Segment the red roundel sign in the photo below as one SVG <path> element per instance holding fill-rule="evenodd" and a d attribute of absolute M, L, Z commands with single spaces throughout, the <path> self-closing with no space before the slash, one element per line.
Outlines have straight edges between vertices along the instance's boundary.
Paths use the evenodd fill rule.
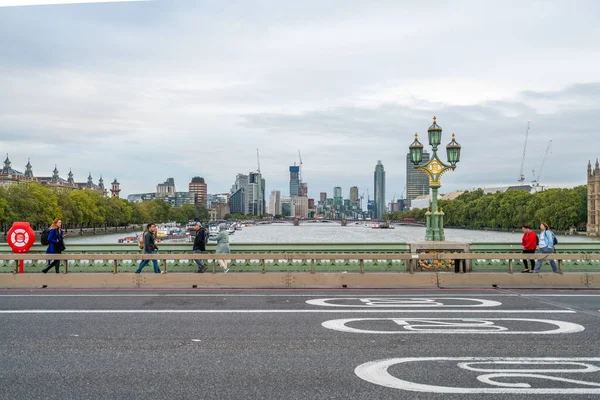
<path fill-rule="evenodd" d="M 7 241 L 9 245 L 14 253 L 27 253 L 35 241 L 35 234 L 28 222 L 15 222 L 10 229 L 7 234 Z"/>

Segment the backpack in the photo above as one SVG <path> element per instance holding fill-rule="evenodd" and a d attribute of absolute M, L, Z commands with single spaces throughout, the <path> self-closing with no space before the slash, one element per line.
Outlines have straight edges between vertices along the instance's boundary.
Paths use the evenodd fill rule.
<path fill-rule="evenodd" d="M 536 233 L 535 235 L 536 241 L 536 246 L 539 246 L 539 237 Z"/>
<path fill-rule="evenodd" d="M 138 242 L 139 248 L 143 250 L 145 246 L 144 239 L 144 233 L 141 233 L 138 238 Z"/>
<path fill-rule="evenodd" d="M 554 246 L 558 244 L 558 241 L 554 233 L 552 231 L 553 240 L 553 244 Z"/>
<path fill-rule="evenodd" d="M 42 231 L 41 236 L 41 244 L 46 246 L 49 245 L 49 240 L 48 240 L 50 228 L 46 228 Z"/>
<path fill-rule="evenodd" d="M 210 235 L 208 230 L 206 229 L 204 229 L 204 242 L 206 245 L 209 241 L 209 237 Z"/>

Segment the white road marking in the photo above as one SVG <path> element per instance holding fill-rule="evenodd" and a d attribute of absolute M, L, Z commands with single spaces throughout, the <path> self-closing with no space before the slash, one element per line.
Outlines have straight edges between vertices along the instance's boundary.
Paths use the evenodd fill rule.
<path fill-rule="evenodd" d="M 160 293 L 140 293 L 124 294 L 120 293 L 110 294 L 39 294 L 34 293 L 30 294 L 0 294 L 1 298 L 20 297 L 213 297 L 217 296 L 224 297 L 309 297 L 315 297 L 315 293 L 309 294 L 223 294 L 215 293 L 211 294 L 203 293 L 194 294 Z M 573 297 L 600 297 L 600 294 L 530 294 L 526 293 L 522 294 L 487 294 L 483 293 L 474 295 L 478 297 Z M 370 297 L 385 298 L 413 298 L 417 296 L 428 296 L 421 294 L 376 294 Z M 460 294 L 435 294 L 435 298 L 446 298 L 450 297 L 463 299 Z M 347 294 L 336 295 L 327 293 L 332 298 L 344 298 L 348 296 Z"/>
<path fill-rule="evenodd" d="M 433 357 L 431 358 L 398 358 L 375 361 L 362 364 L 355 369 L 355 374 L 362 379 L 374 384 L 402 390 L 425 393 L 464 394 L 600 394 L 600 382 L 592 382 L 548 375 L 546 373 L 559 374 L 569 374 L 594 373 L 600 371 L 599 366 L 591 363 L 600 363 L 600 358 L 479 358 L 467 357 L 461 358 Z M 457 368 L 469 371 L 488 372 L 477 377 L 478 381 L 487 385 L 496 387 L 452 387 L 423 384 L 409 381 L 393 376 L 387 372 L 388 368 L 398 364 L 416 363 L 417 362 L 433 363 L 448 362 L 458 362 Z M 540 380 L 561 382 L 561 387 L 543 387 L 533 388 L 526 378 L 529 378 L 538 385 Z M 471 364 L 489 364 L 503 366 L 498 369 L 472 369 Z M 578 369 L 560 368 L 561 364 L 569 366 L 575 365 L 584 367 Z M 537 365 L 554 366 L 554 368 L 537 369 L 531 367 Z M 504 365 L 512 365 L 524 367 L 515 369 L 505 369 Z M 518 382 L 505 382 L 507 378 L 519 378 Z M 497 378 L 503 378 L 503 382 L 496 381 Z M 428 369 L 434 374 L 436 370 Z M 412 369 L 415 365 L 406 367 Z M 443 367 L 447 370 L 447 364 Z"/>
<path fill-rule="evenodd" d="M 323 327 L 340 332 L 370 334 L 531 334 L 565 334 L 581 332 L 586 328 L 578 324 L 562 321 L 539 319 L 493 318 L 395 318 L 359 318 L 330 320 L 322 323 Z M 556 329 L 541 331 L 537 330 L 523 331 L 515 331 L 500 325 L 495 324 L 499 321 L 528 322 L 547 324 L 557 327 Z M 397 329 L 384 331 L 380 330 L 360 329 L 346 326 L 350 323 L 365 321 L 388 321 Z"/>
<path fill-rule="evenodd" d="M 396 313 L 400 314 L 413 313 L 483 313 L 492 314 L 501 313 L 518 314 L 523 313 L 556 314 L 575 314 L 577 311 L 569 310 L 462 310 L 457 310 L 439 309 L 435 310 L 429 309 L 424 310 L 384 309 L 339 310 L 323 309 L 296 310 L 274 309 L 263 309 L 259 310 L 251 309 L 226 309 L 222 310 L 194 309 L 187 310 L 181 309 L 166 309 L 162 310 L 158 309 L 125 309 L 121 310 L 117 309 L 54 309 L 26 309 L 22 310 L 0 310 L 0 314 L 86 314 L 133 313 L 148 314 L 157 313 L 161 314 L 165 313 L 216 314 L 222 313 L 225 314 L 230 313 L 251 314 L 260 313 L 271 314 L 288 313 L 292 314 L 297 313 L 331 313 L 335 314 L 348 313 Z"/>
<path fill-rule="evenodd" d="M 349 297 L 347 298 L 335 298 L 315 299 L 307 300 L 306 303 L 311 305 L 327 307 L 365 308 L 388 307 L 408 307 L 412 308 L 423 307 L 440 308 L 444 307 L 453 308 L 464 307 L 468 308 L 481 307 L 496 307 L 503 304 L 497 301 L 473 298 L 455 297 L 440 298 L 436 297 L 387 298 L 374 297 L 376 298 L 367 298 Z M 445 304 L 447 300 L 472 302 L 476 304 Z M 346 304 L 332 303 L 332 301 L 341 301 L 339 300 L 354 301 L 354 304 Z"/>

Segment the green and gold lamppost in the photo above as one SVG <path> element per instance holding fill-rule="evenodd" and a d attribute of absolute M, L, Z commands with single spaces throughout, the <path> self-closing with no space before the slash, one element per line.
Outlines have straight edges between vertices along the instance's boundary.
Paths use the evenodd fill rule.
<path fill-rule="evenodd" d="M 461 146 L 455 140 L 455 135 L 452 133 L 452 140 L 446 147 L 448 161 L 449 165 L 442 162 L 437 155 L 438 146 L 441 144 L 442 128 L 436 122 L 436 118 L 434 115 L 433 123 L 428 129 L 428 135 L 429 143 L 432 147 L 433 153 L 431 159 L 425 165 L 420 165 L 423 158 L 423 144 L 418 141 L 418 134 L 415 134 L 415 140 L 410 146 L 410 160 L 415 165 L 415 169 L 420 170 L 426 173 L 429 179 L 429 187 L 432 193 L 431 209 L 426 212 L 426 241 L 445 241 L 443 225 L 444 212 L 437 207 L 438 194 L 438 190 L 441 186 L 440 180 L 442 175 L 449 170 L 454 170 L 460 159 Z"/>

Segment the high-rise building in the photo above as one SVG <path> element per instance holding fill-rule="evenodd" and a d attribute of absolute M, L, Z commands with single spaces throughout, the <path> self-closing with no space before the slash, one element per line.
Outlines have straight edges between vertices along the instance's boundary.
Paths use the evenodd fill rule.
<path fill-rule="evenodd" d="M 292 208 L 294 209 L 294 216 L 299 218 L 302 217 L 307 218 L 308 216 L 309 205 L 308 204 L 308 197 L 296 196 L 295 197 L 291 197 Z"/>
<path fill-rule="evenodd" d="M 321 192 L 320 194 L 320 198 L 319 201 L 323 203 L 326 203 L 327 201 L 327 193 L 325 192 Z"/>
<path fill-rule="evenodd" d="M 429 193 L 429 179 L 425 172 L 415 169 L 415 165 L 410 160 L 410 152 L 406 157 L 407 174 L 406 177 L 406 207 L 411 209 L 411 201 L 418 197 L 426 195 Z M 423 159 L 420 165 L 426 164 L 430 159 L 430 154 L 427 152 L 423 152 Z"/>
<path fill-rule="evenodd" d="M 588 184 L 587 188 L 588 198 L 588 216 L 587 233 L 591 236 L 600 236 L 600 164 L 597 159 L 593 170 L 591 162 L 588 163 Z"/>
<path fill-rule="evenodd" d="M 294 213 L 295 209 L 292 205 L 292 198 L 290 197 L 281 197 L 282 214 L 287 217 L 294 217 Z"/>
<path fill-rule="evenodd" d="M 300 182 L 299 187 L 299 196 L 303 197 L 307 197 L 308 195 L 308 184 L 303 182 Z"/>
<path fill-rule="evenodd" d="M 277 190 L 272 190 L 272 191 L 269 197 L 269 204 L 268 213 L 272 215 L 279 215 L 282 213 L 281 206 L 281 192 Z"/>
<path fill-rule="evenodd" d="M 265 181 L 262 177 L 262 174 L 258 172 L 251 172 L 248 176 L 248 190 L 247 194 L 249 207 L 248 208 L 248 215 L 264 215 L 266 212 L 265 185 Z"/>
<path fill-rule="evenodd" d="M 359 196 L 358 187 L 354 186 L 353 185 L 350 189 L 350 191 L 349 198 L 351 203 L 355 203 L 359 200 Z"/>
<path fill-rule="evenodd" d="M 245 198 L 245 188 L 241 187 L 234 191 L 231 195 L 229 200 L 230 214 L 245 214 L 245 207 L 246 203 Z"/>
<path fill-rule="evenodd" d="M 300 181 L 299 177 L 300 167 L 295 165 L 289 167 L 290 177 L 290 196 L 299 196 L 300 190 Z"/>
<path fill-rule="evenodd" d="M 381 218 L 385 215 L 386 211 L 385 194 L 385 174 L 384 167 L 380 159 L 375 167 L 374 178 L 374 191 L 375 213 L 375 218 L 377 219 Z"/>
<path fill-rule="evenodd" d="M 195 206 L 198 207 L 198 206 L 207 207 L 207 185 L 205 182 L 204 178 L 196 176 L 192 178 L 191 182 L 189 183 L 188 190 L 191 196 L 193 197 Z"/>
<path fill-rule="evenodd" d="M 342 188 L 340 187 L 334 187 L 333 191 L 334 193 L 333 197 L 335 198 L 333 199 L 342 199 Z"/>

